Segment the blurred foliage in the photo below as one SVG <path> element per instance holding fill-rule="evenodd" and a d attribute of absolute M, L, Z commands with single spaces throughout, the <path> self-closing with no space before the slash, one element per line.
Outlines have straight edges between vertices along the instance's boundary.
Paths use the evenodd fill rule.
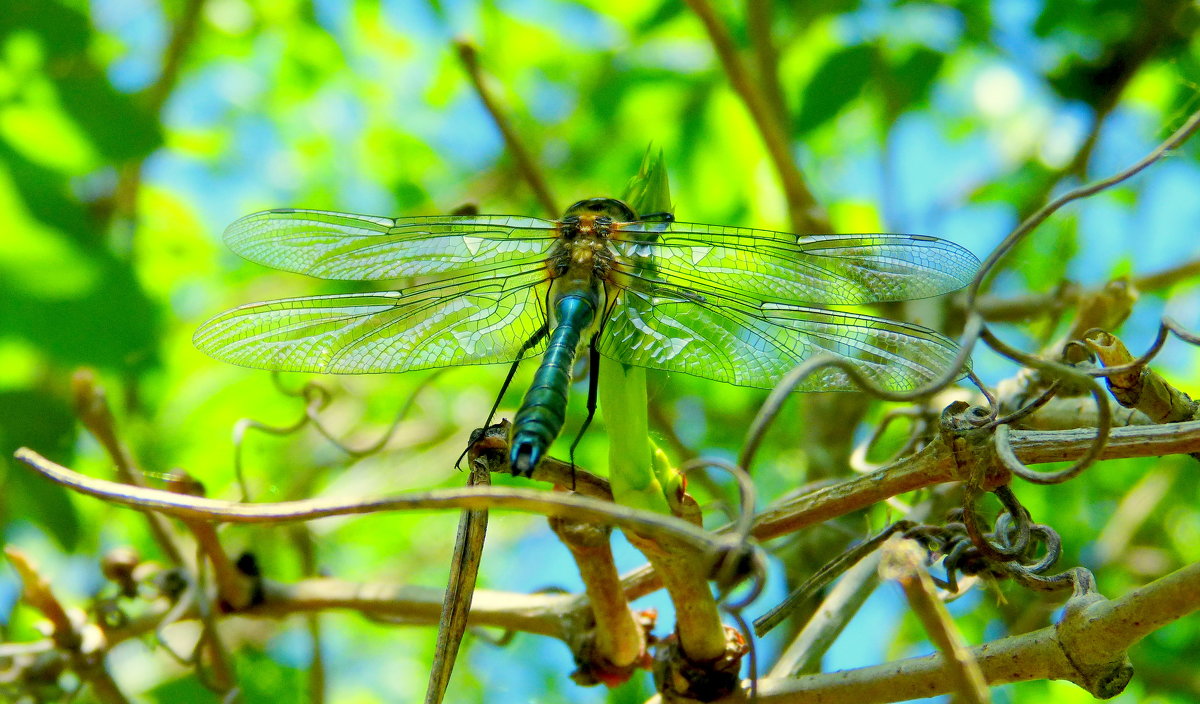
<path fill-rule="evenodd" d="M 559 202 L 620 192 L 651 142 L 665 152 L 680 219 L 786 229 L 786 207 L 757 131 L 728 82 L 697 19 L 678 0 L 480 0 L 325 2 L 290 0 L 0 0 L 0 441 L 4 539 L 31 552 L 67 597 L 82 600 L 102 589 L 96 556 L 126 543 L 160 559 L 139 516 L 63 492 L 6 459 L 22 444 L 95 476 L 112 477 L 112 462 L 73 420 L 68 379 L 79 365 L 95 368 L 109 391 L 124 439 L 148 471 L 187 468 L 218 498 L 237 498 L 231 429 L 244 416 L 283 426 L 302 416 L 303 401 L 280 391 L 268 374 L 220 365 L 192 349 L 190 334 L 209 314 L 252 300 L 355 289 L 264 269 L 239 260 L 222 246 L 219 232 L 236 217 L 263 207 L 294 206 L 384 214 L 439 213 L 473 203 L 483 212 L 542 215 L 450 48 L 454 36 L 471 37 L 499 99 L 536 155 Z M 839 231 L 906 230 L 951 238 L 985 256 L 1020 217 L 1079 180 L 1108 174 L 1143 156 L 1196 106 L 1200 56 L 1196 3 L 1171 0 L 883 2 L 766 0 L 778 95 L 804 175 Z M 322 417 L 333 433 L 359 448 L 379 437 L 411 396 L 415 402 L 383 452 L 354 461 L 310 428 L 281 438 L 249 432 L 242 453 L 254 501 L 317 495 L 369 496 L 463 483 L 451 466 L 469 431 L 483 419 L 505 370 L 475 368 L 385 377 L 320 379 L 334 394 Z M 1036 519 L 1050 521 L 1064 537 L 1068 564 L 1091 565 L 1111 597 L 1200 557 L 1197 473 L 1186 457 L 1104 463 L 1065 487 L 1016 487 Z M 1051 291 L 1066 277 L 1096 285 L 1118 270 L 1141 276 L 1200 256 L 1197 146 L 1190 144 L 1145 176 L 1058 215 L 1008 258 L 994 286 L 999 295 Z M 442 514 L 325 520 L 310 525 L 318 569 L 346 579 L 443 585 L 456 516 Z M 434 633 L 329 614 L 323 644 L 331 702 L 413 701 L 423 692 Z M 565 678 L 571 659 L 562 645 L 524 634 L 502 651 L 468 639 L 448 701 L 642 701 L 649 684 L 638 680 L 612 692 L 579 689 Z M 652 424 L 664 448 L 733 458 L 764 393 L 651 372 Z M 496 514 L 492 521 L 481 586 L 524 591 L 579 584 L 563 550 L 537 518 Z M 306 631 L 290 621 L 238 623 L 238 673 L 249 701 L 301 697 L 311 648 Z M 1158 632 L 1132 652 L 1139 673 L 1122 701 L 1188 701 L 1200 687 L 1193 661 L 1200 625 L 1194 617 Z M 112 657 L 116 680 L 157 701 L 214 701 L 196 679 L 139 643 Z M 806 483 L 811 449 L 797 445 L 803 397 L 787 408 L 759 457 L 760 501 L 769 501 Z M 859 660 L 827 659 L 830 667 L 858 665 L 930 648 L 893 593 L 883 590 L 889 611 L 846 632 Z M 971 642 L 1045 624 L 1043 598 L 1004 586 L 957 611 Z M 307 573 L 289 528 L 233 528 L 221 533 L 233 553 L 252 544 L 267 575 L 290 580 Z M 1145 296 L 1122 332 L 1133 349 L 1148 344 L 1163 307 L 1195 330 L 1200 308 L 1194 280 Z M 1197 391 L 1200 355 L 1175 343 L 1160 358 L 1162 372 L 1184 389 Z M 768 38 L 751 30 L 740 5 L 717 3 L 750 67 Z M 15 576 L 5 567 L 0 616 L 12 641 L 35 638 L 30 616 L 12 608 Z M 997 702 L 1087 696 L 1060 683 L 1033 682 L 998 689 Z M 1148 475 L 1168 482 L 1137 522 L 1114 511 L 1123 498 Z M 817 529 L 831 546 L 865 534 L 863 517 L 851 516 Z M 604 468 L 604 426 L 599 421 L 579 448 L 581 466 Z M 1030 349 L 1048 337 L 1044 322 L 1001 329 Z M 813 566 L 784 548 L 774 571 L 803 579 Z M 991 385 L 1016 369 L 982 353 L 975 366 Z M 940 307 L 917 303 L 899 315 L 940 327 Z M 173 42 L 181 18 L 198 9 L 194 34 Z M 583 420 L 581 387 L 566 427 Z M 883 409 L 872 405 L 863 423 L 878 422 Z M 296 389 L 305 379 L 284 375 L 281 386 Z M 867 518 L 881 524 L 888 512 L 879 506 Z M 622 566 L 642 564 L 625 549 Z"/>

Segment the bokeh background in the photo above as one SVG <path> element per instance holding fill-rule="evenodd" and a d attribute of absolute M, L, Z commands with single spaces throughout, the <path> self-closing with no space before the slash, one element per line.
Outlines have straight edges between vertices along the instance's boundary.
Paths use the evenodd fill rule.
<path fill-rule="evenodd" d="M 240 215 L 270 206 L 324 208 L 383 215 L 435 214 L 473 203 L 483 212 L 549 216 L 528 188 L 452 47 L 456 37 L 472 41 L 498 100 L 533 153 L 561 207 L 580 197 L 619 194 L 651 142 L 667 156 L 677 217 L 691 221 L 788 229 L 787 207 L 755 126 L 728 80 L 698 19 L 679 0 L 548 1 L 0 0 L 0 454 L 25 444 L 81 471 L 110 478 L 111 462 L 76 422 L 70 404 L 70 374 L 81 365 L 95 369 L 117 413 L 123 437 L 148 471 L 183 468 L 205 482 L 211 497 L 236 498 L 234 427 L 243 416 L 282 427 L 302 416 L 301 375 L 280 377 L 212 362 L 192 348 L 191 334 L 210 314 L 252 300 L 353 289 L 241 262 L 221 244 L 221 230 Z M 1200 14 L 1192 1 L 1078 0 L 932 3 L 840 0 L 797 2 L 715 3 L 751 65 L 764 35 L 775 45 L 773 101 L 785 111 L 794 156 L 836 231 L 918 232 L 955 240 L 984 257 L 1016 223 L 1056 193 L 1135 163 L 1200 105 Z M 452 465 L 467 435 L 486 415 L 505 369 L 486 367 L 385 376 L 318 379 L 333 395 L 321 418 L 353 447 L 374 442 L 409 401 L 412 405 L 382 452 L 351 459 L 310 427 L 280 438 L 250 431 L 239 449 L 252 499 L 380 495 L 465 482 Z M 1200 258 L 1200 145 L 1186 145 L 1140 177 L 1061 211 L 1007 259 L 991 291 L 1000 296 L 1052 291 L 1066 279 L 1095 286 L 1117 275 L 1144 276 Z M 1195 459 L 1171 457 L 1104 463 L 1065 487 L 1019 487 L 1036 520 L 1051 520 L 1067 542 L 1066 564 L 1096 568 L 1103 593 L 1114 596 L 1200 557 Z M 81 605 L 105 587 L 96 558 L 112 547 L 130 544 L 157 558 L 140 516 L 59 490 L 6 459 L 1 462 L 3 540 L 32 553 L 65 599 Z M 323 520 L 310 526 L 315 562 L 324 573 L 361 580 L 444 585 L 457 515 L 424 513 Z M 372 623 L 352 613 L 322 616 L 329 702 L 413 701 L 425 688 L 434 630 Z M 448 701 L 644 701 L 650 686 L 641 677 L 612 692 L 572 684 L 570 655 L 560 643 L 521 635 L 502 649 L 468 637 Z M 764 392 L 652 373 L 657 438 L 672 451 L 733 457 Z M 566 553 L 539 518 L 494 513 L 480 586 L 521 591 L 581 587 Z M 247 702 L 302 699 L 313 645 L 304 621 L 236 623 L 238 675 Z M 1119 702 L 1200 702 L 1199 624 L 1194 617 L 1155 633 L 1132 653 L 1139 674 Z M 932 650 L 894 587 L 883 586 L 824 659 L 828 669 L 865 665 Z M 806 400 L 797 398 L 759 457 L 761 502 L 841 470 L 828 466 L 839 451 L 803 443 Z M 209 702 L 215 697 L 147 641 L 124 644 L 112 654 L 114 675 L 129 692 L 150 701 Z M 1045 624 L 1051 610 L 1039 598 L 1008 587 L 1001 593 L 975 590 L 951 606 L 972 643 Z M 889 519 L 882 507 L 817 528 L 797 550 L 780 546 L 762 611 L 833 551 Z M 1148 345 L 1164 312 L 1195 331 L 1200 312 L 1195 276 L 1143 295 L 1120 333 L 1135 350 Z M 234 528 L 222 534 L 232 549 L 253 547 L 269 576 L 294 580 L 305 570 L 289 528 Z M 36 637 L 10 567 L 0 568 L 0 623 L 9 641 Z M 996 689 L 996 701 L 1092 701 L 1071 684 L 1035 682 Z M 1062 331 L 1070 313 L 997 328 L 1008 340 L 1031 352 Z M 1155 367 L 1185 390 L 1200 380 L 1197 350 L 1172 342 Z M 606 443 L 601 419 L 581 444 L 580 465 L 603 470 Z M 981 352 L 975 365 L 989 384 L 1014 375 L 1017 367 Z M 923 305 L 901 313 L 940 326 L 944 307 Z M 502 408 L 511 414 L 532 369 L 526 368 Z M 583 387 L 577 387 L 567 433 L 582 420 Z M 853 439 L 862 439 L 883 408 L 872 405 Z M 658 595 L 637 604 L 658 606 L 670 624 L 670 605 Z M 779 651 L 775 635 L 760 644 L 760 658 Z M 623 568 L 643 562 L 621 542 Z"/>

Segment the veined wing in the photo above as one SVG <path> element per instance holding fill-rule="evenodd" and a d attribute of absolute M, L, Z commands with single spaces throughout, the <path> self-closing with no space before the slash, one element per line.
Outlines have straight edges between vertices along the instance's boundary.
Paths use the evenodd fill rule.
<path fill-rule="evenodd" d="M 437 282 L 401 291 L 304 297 L 249 304 L 225 312 L 204 323 L 193 338 L 195 345 L 210 356 L 235 364 L 261 369 L 325 373 L 358 373 L 397 372 L 457 365 L 512 362 L 525 344 L 546 321 L 543 303 L 547 281 L 545 273 L 537 270 L 478 281 Z M 544 340 L 525 351 L 536 355 L 544 346 Z"/>
<path fill-rule="evenodd" d="M 448 273 L 463 274 L 486 273 L 499 266 L 534 263 L 546 259 L 546 253 L 557 236 L 557 222 L 528 217 L 476 215 L 391 218 L 313 210 L 281 209 L 258 212 L 241 218 L 228 227 L 223 237 L 230 248 L 245 258 L 270 267 L 326 279 L 373 280 Z"/>
<path fill-rule="evenodd" d="M 844 305 L 915 299 L 942 294 L 965 286 L 974 275 L 980 262 L 968 250 L 952 242 L 920 235 L 882 234 L 798 235 L 780 232 L 689 223 L 621 223 L 616 246 L 626 256 L 652 257 L 651 264 L 640 274 L 704 294 L 705 290 L 728 296 L 795 304 Z"/>
<path fill-rule="evenodd" d="M 954 341 L 923 327 L 868 316 L 769 302 L 754 307 L 726 300 L 716 301 L 657 296 L 646 291 L 623 289 L 606 321 L 599 342 L 600 353 L 628 364 L 679 372 L 737 385 L 772 389 L 790 369 L 805 360 L 825 351 L 852 363 L 864 376 L 883 388 L 899 392 L 914 389 L 941 375 L 951 364 L 959 348 Z M 826 368 L 816 371 L 797 388 L 802 391 L 856 390 L 860 388 L 840 369 Z"/>

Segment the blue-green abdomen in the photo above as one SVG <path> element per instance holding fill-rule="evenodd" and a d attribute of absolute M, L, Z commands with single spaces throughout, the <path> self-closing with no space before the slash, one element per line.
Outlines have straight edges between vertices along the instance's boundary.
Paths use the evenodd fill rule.
<path fill-rule="evenodd" d="M 595 319 L 598 305 L 596 295 L 584 291 L 568 293 L 559 297 L 555 304 L 557 323 L 550 335 L 547 348 L 532 383 L 514 420 L 510 448 L 510 460 L 513 473 L 518 476 L 529 476 L 560 432 L 564 423 L 572 369 L 582 333 L 590 328 Z"/>

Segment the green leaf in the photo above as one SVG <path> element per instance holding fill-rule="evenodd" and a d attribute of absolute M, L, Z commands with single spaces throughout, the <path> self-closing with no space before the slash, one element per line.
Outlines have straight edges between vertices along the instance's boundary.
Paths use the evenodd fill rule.
<path fill-rule="evenodd" d="M 0 393 L 0 453 L 5 458 L 0 465 L 0 486 L 4 486 L 1 523 L 7 525 L 16 520 L 24 520 L 39 526 L 56 539 L 64 550 L 75 550 L 81 535 L 81 526 L 79 516 L 65 489 L 39 476 L 27 466 L 11 458 L 18 447 L 27 446 L 60 462 L 68 463 L 72 460 L 75 435 L 75 421 L 72 411 L 64 400 L 38 390 L 15 390 Z"/>
<path fill-rule="evenodd" d="M 62 107 L 91 139 L 98 152 L 111 162 L 118 163 L 147 156 L 163 143 L 158 121 L 133 96 L 118 92 L 88 54 L 92 34 L 86 16 L 74 9 L 57 2 L 13 2 L 6 0 L 0 6 L 0 44 L 18 32 L 31 33 L 36 36 L 46 57 L 45 66 L 47 75 L 56 87 Z"/>
<path fill-rule="evenodd" d="M 834 117 L 854 99 L 859 95 L 864 85 L 871 79 L 874 49 L 864 44 L 845 48 L 831 54 L 817 70 L 803 92 L 803 102 L 794 126 L 797 132 L 806 133 L 820 126 Z"/>
<path fill-rule="evenodd" d="M 107 368 L 130 368 L 153 358 L 158 336 L 158 310 L 149 299 L 130 265 L 105 248 L 87 211 L 73 198 L 63 175 L 29 162 L 0 140 L 0 170 L 6 167 L 13 188 L 33 217 L 62 233 L 62 242 L 54 245 L 70 253 L 53 263 L 31 258 L 29 245 L 0 250 L 0 329 L 7 335 L 27 339 L 43 350 L 47 355 L 67 365 L 85 364 Z M 20 244 L 30 235 L 22 232 L 15 240 Z"/>
<path fill-rule="evenodd" d="M 162 145 L 162 136 L 156 119 L 130 96 L 116 91 L 101 72 L 93 64 L 77 63 L 73 68 L 55 81 L 65 110 L 88 134 L 99 153 L 111 162 L 118 163 L 143 158 Z"/>
<path fill-rule="evenodd" d="M 925 101 L 944 62 L 945 57 L 941 53 L 925 47 L 917 47 L 901 61 L 889 67 L 891 74 L 892 85 L 891 89 L 895 97 L 894 108 L 897 116 L 911 106 Z"/>
<path fill-rule="evenodd" d="M 22 0 L 1 0 L 0 5 L 0 40 L 7 40 L 11 35 L 21 31 L 32 31 L 45 39 L 44 48 L 48 55 L 57 58 L 84 52 L 87 48 L 90 31 L 87 18 L 80 12 L 61 3 L 48 0 L 41 2 L 26 2 Z"/>

